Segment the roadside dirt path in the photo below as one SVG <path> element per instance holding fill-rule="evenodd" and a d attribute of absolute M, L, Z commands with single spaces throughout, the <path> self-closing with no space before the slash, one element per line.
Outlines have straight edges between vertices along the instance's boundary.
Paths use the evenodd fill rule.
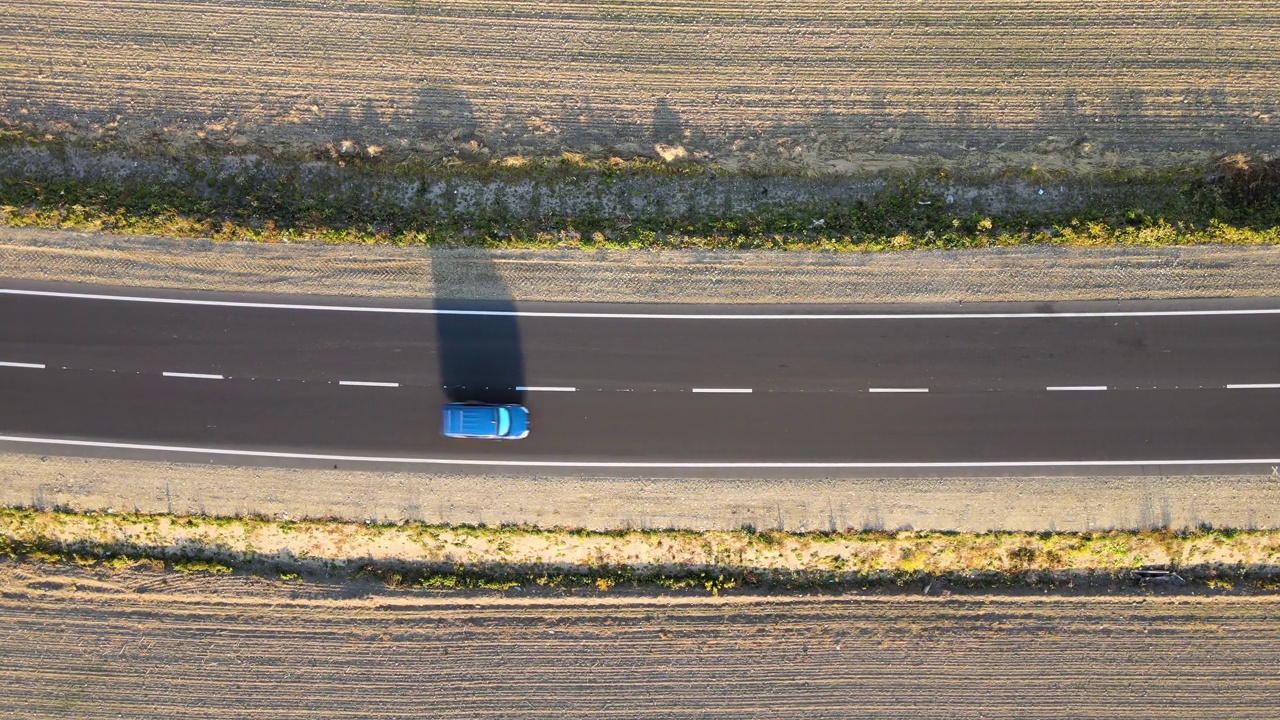
<path fill-rule="evenodd" d="M 0 118 L 44 133 L 138 146 L 257 148 L 273 151 L 415 151 L 480 158 L 570 150 L 708 158 L 730 166 L 747 161 L 787 162 L 839 171 L 900 165 L 930 155 L 973 165 L 1158 164 L 1220 151 L 1275 151 L 1280 104 L 1280 19 L 1271 0 L 1064 0 L 1011 4 L 1005 0 L 948 0 L 919 4 L 882 0 L 857 3 L 700 0 L 686 3 L 468 0 L 464 2 L 229 0 L 33 0 L 5 4 L 0 34 Z"/>
<path fill-rule="evenodd" d="M 779 600 L 510 600 L 363 594 L 359 588 L 318 588 L 225 576 L 173 576 L 144 572 L 97 574 L 83 569 L 0 565 L 0 717 L 13 718 L 257 718 L 398 718 L 421 717 L 596 718 L 748 716 L 872 718 L 1081 717 L 1132 718 L 1204 717 L 1253 718 L 1280 714 L 1280 606 L 1274 598 L 933 598 L 899 597 Z"/>

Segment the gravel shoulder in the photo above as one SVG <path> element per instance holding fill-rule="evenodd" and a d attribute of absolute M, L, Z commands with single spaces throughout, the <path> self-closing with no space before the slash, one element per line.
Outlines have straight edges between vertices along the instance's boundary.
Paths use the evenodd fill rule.
<path fill-rule="evenodd" d="M 599 717 L 685 717 L 772 712 L 794 717 L 943 718 L 997 716 L 1145 718 L 1187 717 L 1248 718 L 1275 715 L 1279 690 L 1280 636 L 1275 598 L 961 598 L 891 597 L 800 598 L 506 600 L 383 593 L 351 586 L 313 587 L 242 577 L 111 571 L 4 562 L 0 564 L 0 624 L 7 658 L 0 674 L 0 718 L 186 718 L 194 706 L 207 718 Z"/>
<path fill-rule="evenodd" d="M 1266 296 L 1280 295 L 1280 246 L 1207 246 L 1079 248 L 1041 247 L 871 253 L 808 252 L 503 250 L 217 242 L 6 227 L 0 227 L 0 276 L 21 279 L 200 290 L 303 293 L 394 298 L 435 298 L 528 301 L 739 303 L 866 303 L 1091 300 Z"/>
<path fill-rule="evenodd" d="M 744 527 L 798 531 L 930 529 L 980 532 L 992 530 L 1065 531 L 1199 527 L 1280 528 L 1280 478 L 1267 476 L 1212 476 L 815 479 L 798 480 L 484 476 L 216 467 L 128 461 L 3 454 L 0 458 L 0 504 L 95 511 L 320 518 L 385 521 L 416 520 L 434 524 L 520 524 L 544 527 L 579 527 L 596 530 L 645 529 L 735 530 Z"/>

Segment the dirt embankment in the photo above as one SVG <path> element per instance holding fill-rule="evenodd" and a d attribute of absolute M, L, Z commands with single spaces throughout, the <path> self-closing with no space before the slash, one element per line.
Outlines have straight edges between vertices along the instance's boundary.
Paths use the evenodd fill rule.
<path fill-rule="evenodd" d="M 350 588 L 301 588 L 234 576 L 176 576 L 1 563 L 0 631 L 6 658 L 0 670 L 0 716 L 18 718 L 188 718 L 194 710 L 205 718 L 407 718 L 411 717 L 598 718 L 683 718 L 770 713 L 809 718 L 1105 717 L 1118 719 L 1184 717 L 1257 718 L 1279 713 L 1280 626 L 1274 598 L 1214 599 L 981 599 L 893 598 L 765 600 L 590 600 L 534 601 L 412 597 Z"/>
<path fill-rule="evenodd" d="M 849 3 L 703 0 L 685 4 L 472 1 L 461 3 L 373 2 L 34 0 L 11 4 L 0 22 L 0 120 L 38 133 L 155 151 L 214 148 L 335 156 L 393 157 L 406 154 L 483 160 L 518 154 L 548 155 L 566 151 L 713 161 L 725 166 L 781 164 L 834 171 L 880 170 L 943 157 L 963 166 L 1065 167 L 1174 164 L 1220 151 L 1275 152 L 1280 102 L 1280 21 L 1270 0 L 1116 0 L 1038 3 L 1013 8 L 1004 0 L 904 4 L 895 0 Z"/>

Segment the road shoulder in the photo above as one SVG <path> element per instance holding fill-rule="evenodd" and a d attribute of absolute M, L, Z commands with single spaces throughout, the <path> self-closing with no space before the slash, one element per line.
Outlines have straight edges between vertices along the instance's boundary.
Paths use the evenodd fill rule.
<path fill-rule="evenodd" d="M 579 527 L 596 530 L 677 528 L 697 530 L 771 529 L 805 531 L 930 529 L 979 532 L 996 530 L 1051 531 L 1215 527 L 1280 528 L 1280 478 L 1260 476 L 998 477 L 769 480 L 456 475 L 219 467 L 168 463 L 7 454 L 0 456 L 0 503 L 11 506 L 62 507 L 76 510 L 215 515 L 260 515 L 295 519 L 324 517 L 388 522 L 411 520 L 450 525 L 468 524 Z"/>
<path fill-rule="evenodd" d="M 1266 296 L 1280 295 L 1280 247 L 1203 246 L 1078 248 L 1038 247 L 870 253 L 781 251 L 501 250 L 302 244 L 234 243 L 0 227 L 0 273 L 11 279 L 235 292 L 313 294 L 385 298 L 441 298 L 478 300 L 639 303 L 883 303 L 1155 299 Z"/>

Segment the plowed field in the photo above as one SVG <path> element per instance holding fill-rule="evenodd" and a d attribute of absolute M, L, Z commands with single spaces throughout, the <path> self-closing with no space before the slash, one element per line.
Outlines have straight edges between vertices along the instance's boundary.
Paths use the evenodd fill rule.
<path fill-rule="evenodd" d="M 1274 599 L 1044 598 L 961 599 L 861 598 L 792 600 L 507 600 L 389 595 L 352 596 L 352 590 L 275 583 L 232 576 L 177 576 L 134 571 L 98 574 L 84 569 L 0 565 L 0 716 L 18 718 L 164 718 L 637 717 L 973 718 L 977 717 L 1236 718 L 1275 717 L 1280 711 L 1280 606 Z"/>
<path fill-rule="evenodd" d="M 1280 12 L 1274 0 L 969 0 L 833 2 L 566 0 L 513 1 L 59 0 L 10 0 L 0 6 L 0 119 L 56 135 L 121 141 L 141 147 L 188 145 L 301 151 L 414 151 L 482 157 L 575 150 L 629 154 L 662 152 L 721 161 L 782 160 L 835 169 L 871 168 L 932 154 L 981 163 L 1160 162 L 1231 150 L 1274 152 L 1280 145 Z"/>

